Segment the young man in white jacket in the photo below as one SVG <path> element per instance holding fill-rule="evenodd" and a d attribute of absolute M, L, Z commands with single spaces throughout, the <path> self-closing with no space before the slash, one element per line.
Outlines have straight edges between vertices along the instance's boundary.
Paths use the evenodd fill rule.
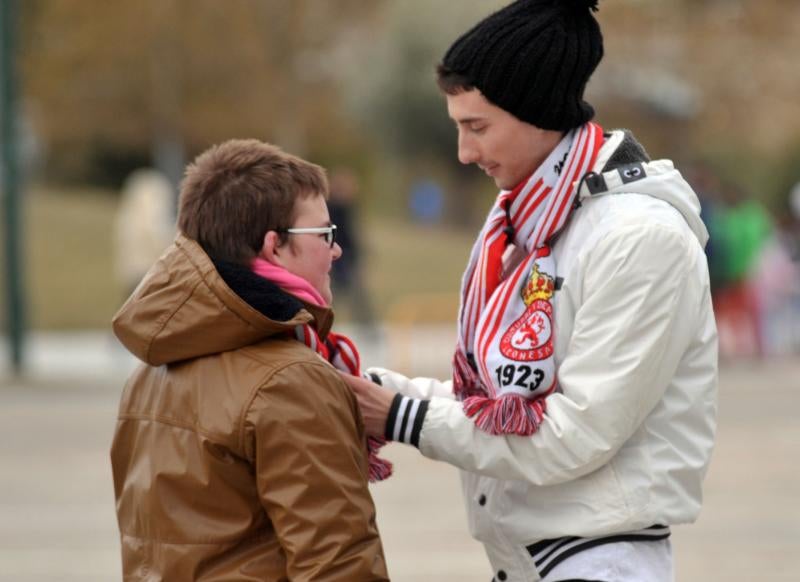
<path fill-rule="evenodd" d="M 717 343 L 704 247 L 709 235 L 700 219 L 698 198 L 669 160 L 652 161 L 628 131 L 605 132 L 591 120 L 595 111 L 583 99 L 584 87 L 602 56 L 602 35 L 592 14 L 597 0 L 518 0 L 479 23 L 450 47 L 437 71 L 449 112 L 459 131 L 459 161 L 478 164 L 502 189 L 474 246 L 463 280 L 458 339 L 451 382 L 410 378 L 381 368 L 371 369 L 372 381 L 352 380 L 369 432 L 416 446 L 423 455 L 460 467 L 471 533 L 485 545 L 497 581 L 543 581 L 666 582 L 674 579 L 669 526 L 694 521 L 701 507 L 701 487 L 714 443 L 717 375 Z"/>

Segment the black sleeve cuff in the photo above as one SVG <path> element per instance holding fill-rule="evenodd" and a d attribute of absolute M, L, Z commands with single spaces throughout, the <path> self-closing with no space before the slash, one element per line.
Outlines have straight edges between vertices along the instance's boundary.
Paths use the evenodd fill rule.
<path fill-rule="evenodd" d="M 396 394 L 392 402 L 388 416 L 384 435 L 387 440 L 401 442 L 419 447 L 419 438 L 429 404 L 428 400 L 415 399 Z"/>
<path fill-rule="evenodd" d="M 392 435 L 394 432 L 394 428 L 397 418 L 398 411 L 403 398 L 403 396 L 398 393 L 394 397 L 389 410 L 385 427 L 384 438 L 390 441 L 393 440 Z"/>

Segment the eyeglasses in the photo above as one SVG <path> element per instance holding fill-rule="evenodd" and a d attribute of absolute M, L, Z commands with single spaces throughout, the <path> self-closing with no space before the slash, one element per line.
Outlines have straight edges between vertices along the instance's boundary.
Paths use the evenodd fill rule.
<path fill-rule="evenodd" d="M 276 232 L 282 233 L 295 234 L 313 234 L 324 235 L 325 242 L 332 248 L 335 242 L 337 226 L 334 224 L 326 227 L 317 227 L 295 228 L 280 229 Z"/>

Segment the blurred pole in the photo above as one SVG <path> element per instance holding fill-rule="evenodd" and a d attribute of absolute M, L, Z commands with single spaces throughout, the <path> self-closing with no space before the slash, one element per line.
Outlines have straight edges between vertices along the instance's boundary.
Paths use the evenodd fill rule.
<path fill-rule="evenodd" d="M 182 14 L 180 4 L 175 0 L 161 0 L 151 4 L 153 35 L 150 45 L 150 56 L 152 103 L 154 114 L 154 125 L 151 131 L 151 149 L 154 166 L 169 178 L 175 192 L 174 209 L 177 210 L 177 194 L 182 177 L 186 160 L 185 146 L 182 131 L 182 72 L 180 58 L 181 47 L 179 34 Z"/>
<path fill-rule="evenodd" d="M 19 198 L 20 193 L 16 133 L 16 92 L 15 39 L 17 19 L 16 0 L 0 0 L 0 104 L 0 121 L 2 128 L 2 183 L 4 210 L 6 270 L 5 274 L 7 283 L 6 296 L 8 333 L 12 367 L 15 374 L 21 373 L 23 368 L 24 318 L 24 304 L 22 286 L 21 250 L 21 222 Z"/>

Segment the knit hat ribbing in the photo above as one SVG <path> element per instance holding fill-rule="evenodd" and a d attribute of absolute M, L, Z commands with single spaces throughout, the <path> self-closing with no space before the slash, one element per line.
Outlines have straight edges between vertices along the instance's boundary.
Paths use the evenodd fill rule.
<path fill-rule="evenodd" d="M 442 64 L 445 69 L 462 75 L 491 102 L 524 121 L 543 129 L 565 131 L 583 124 L 594 117 L 594 108 L 582 99 L 586 84 L 603 56 L 603 41 L 599 26 L 591 12 L 597 9 L 597 0 L 517 0 L 484 19 L 455 41 L 445 55 Z"/>

